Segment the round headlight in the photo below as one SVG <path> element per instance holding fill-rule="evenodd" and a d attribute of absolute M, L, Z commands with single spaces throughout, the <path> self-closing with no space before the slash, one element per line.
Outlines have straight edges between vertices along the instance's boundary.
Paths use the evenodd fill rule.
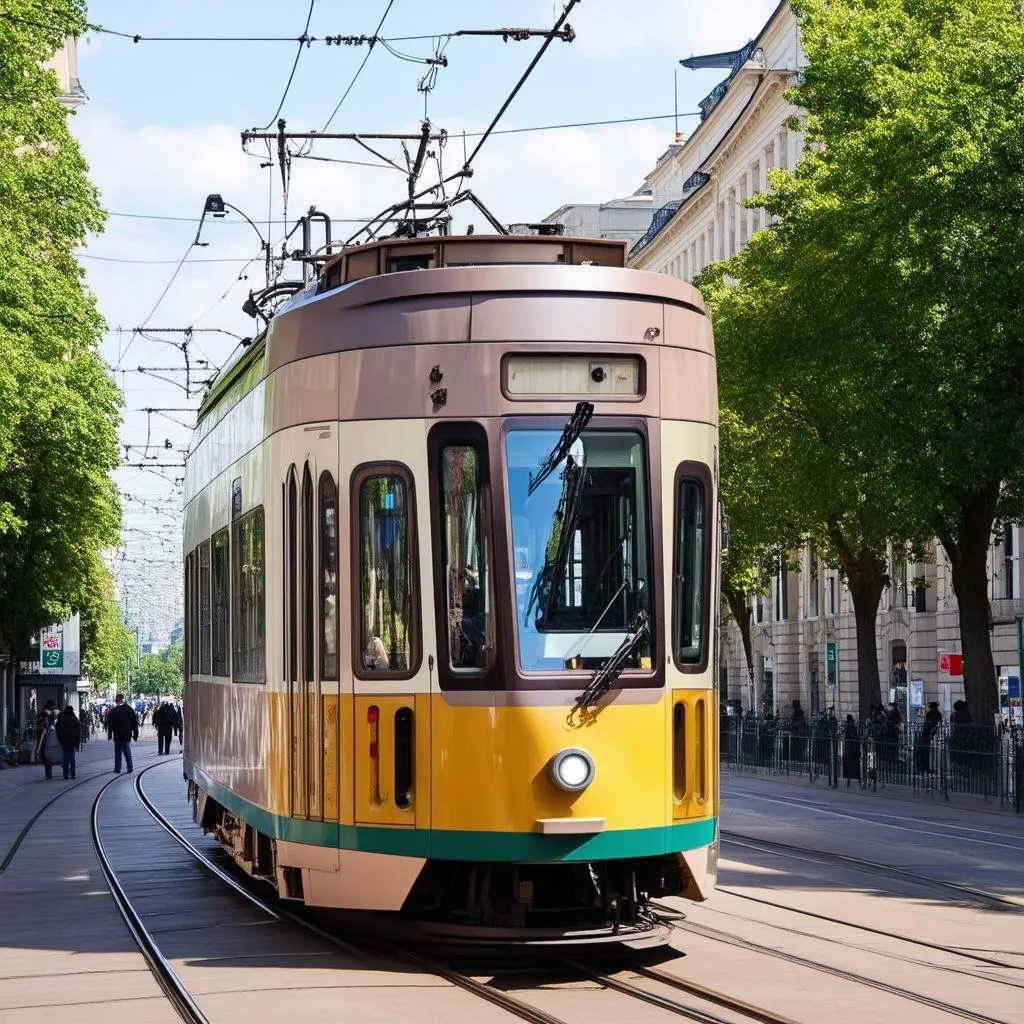
<path fill-rule="evenodd" d="M 578 748 L 570 748 L 560 752 L 553 757 L 550 763 L 550 773 L 553 783 L 559 788 L 568 792 L 579 792 L 590 786 L 595 774 L 594 762 L 587 752 Z"/>

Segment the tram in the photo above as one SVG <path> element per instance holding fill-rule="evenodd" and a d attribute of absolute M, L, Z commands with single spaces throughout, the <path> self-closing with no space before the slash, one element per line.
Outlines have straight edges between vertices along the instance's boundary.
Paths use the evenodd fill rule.
<path fill-rule="evenodd" d="M 186 643 L 184 773 L 196 823 L 214 833 L 245 871 L 272 884 L 282 898 L 391 923 L 403 933 L 474 942 L 653 944 L 667 938 L 655 898 L 706 899 L 715 884 L 718 846 L 717 564 L 719 560 L 716 373 L 711 323 L 697 291 L 676 279 L 626 268 L 624 242 L 563 237 L 472 235 L 390 239 L 345 249 L 278 310 L 265 329 L 214 382 L 201 408 L 187 458 L 184 532 Z"/>

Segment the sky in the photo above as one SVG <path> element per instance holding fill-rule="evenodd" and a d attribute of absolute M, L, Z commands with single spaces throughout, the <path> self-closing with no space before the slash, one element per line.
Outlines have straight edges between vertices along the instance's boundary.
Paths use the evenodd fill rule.
<path fill-rule="evenodd" d="M 335 238 L 346 238 L 373 215 L 404 196 L 406 178 L 394 168 L 339 161 L 378 162 L 353 142 L 317 140 L 306 159 L 293 159 L 286 208 L 279 171 L 260 142 L 244 154 L 239 133 L 286 120 L 289 131 L 323 130 L 343 132 L 417 132 L 425 115 L 449 139 L 434 151 L 447 175 L 458 169 L 477 140 L 541 45 L 539 40 L 509 43 L 493 37 L 444 37 L 457 30 L 508 27 L 550 28 L 562 12 L 562 0 L 313 0 L 308 32 L 314 39 L 294 62 L 311 4 L 305 0 L 181 0 L 161 5 L 119 0 L 95 0 L 88 13 L 89 23 L 142 40 L 93 31 L 78 41 L 79 77 L 88 99 L 71 121 L 110 217 L 103 235 L 88 239 L 79 256 L 109 328 L 102 350 L 126 396 L 122 440 L 128 464 L 117 473 L 125 510 L 125 545 L 113 563 L 131 624 L 165 635 L 181 613 L 181 494 L 182 462 L 203 385 L 258 326 L 240 310 L 249 290 L 266 284 L 259 248 L 264 237 L 279 251 L 284 230 L 313 204 L 333 217 Z M 759 32 L 778 0 L 584 0 L 568 16 L 577 38 L 553 43 L 501 120 L 474 163 L 473 190 L 502 222 L 538 221 L 565 203 L 603 201 L 634 193 L 674 137 L 675 88 L 684 135 L 698 123 L 697 104 L 725 74 L 722 70 L 687 71 L 677 61 L 691 55 L 737 49 Z M 447 57 L 427 94 L 417 88 L 431 68 L 376 47 L 326 44 L 325 36 L 372 35 L 387 10 L 380 35 L 407 58 Z M 205 197 L 217 192 L 257 225 L 232 212 L 222 220 L 206 218 L 198 246 L 193 245 Z M 245 37 L 245 42 L 161 41 L 154 37 Z M 634 118 L 628 123 L 524 131 L 520 129 Z M 400 144 L 387 141 L 380 152 L 404 166 Z M 454 225 L 485 227 L 479 214 L 466 213 Z M 187 327 L 190 395 L 186 391 L 184 332 Z M 288 263 L 283 277 L 296 277 L 297 264 Z"/>

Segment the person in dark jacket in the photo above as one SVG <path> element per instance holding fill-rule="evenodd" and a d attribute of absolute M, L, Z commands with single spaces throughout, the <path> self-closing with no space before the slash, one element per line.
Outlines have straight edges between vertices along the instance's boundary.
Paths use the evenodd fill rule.
<path fill-rule="evenodd" d="M 860 779 L 860 739 L 857 724 L 851 714 L 847 714 L 844 728 L 843 751 L 843 773 L 849 787 L 851 779 Z"/>
<path fill-rule="evenodd" d="M 133 708 L 125 703 L 123 694 L 116 694 L 115 705 L 107 715 L 106 724 L 108 737 L 114 741 L 114 773 L 120 773 L 123 754 L 127 772 L 133 772 L 133 763 L 130 743 L 138 740 L 139 725 L 137 716 Z"/>
<path fill-rule="evenodd" d="M 55 729 L 56 722 L 58 717 L 56 705 L 51 701 L 47 703 L 44 713 L 42 729 L 37 746 L 38 756 L 44 767 L 46 779 L 52 779 L 53 766 L 61 762 L 62 748 Z"/>
<path fill-rule="evenodd" d="M 64 779 L 74 779 L 76 775 L 75 753 L 81 742 L 81 727 L 78 719 L 75 715 L 72 707 L 69 705 L 64 708 L 64 713 L 58 717 L 55 728 L 63 750 L 62 766 Z"/>
<path fill-rule="evenodd" d="M 153 724 L 157 730 L 158 744 L 158 754 L 163 755 L 170 753 L 170 747 L 175 725 L 175 717 L 173 709 L 169 703 L 163 702 L 153 714 Z"/>

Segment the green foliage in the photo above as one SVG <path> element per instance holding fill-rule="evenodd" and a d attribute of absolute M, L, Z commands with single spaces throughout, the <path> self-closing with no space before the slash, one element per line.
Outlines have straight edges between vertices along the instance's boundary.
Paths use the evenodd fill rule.
<path fill-rule="evenodd" d="M 114 597 L 113 583 L 105 566 L 100 563 L 98 571 L 101 577 L 95 585 L 94 597 L 81 611 L 82 635 L 83 673 L 91 679 L 95 692 L 105 691 L 111 686 L 118 688 L 125 687 L 129 670 L 136 664 L 137 648 L 135 634 L 122 620 L 120 607 Z"/>
<path fill-rule="evenodd" d="M 22 654 L 30 636 L 42 626 L 97 603 L 103 576 L 97 569 L 98 551 L 119 541 L 120 503 L 108 472 L 118 464 L 117 431 L 121 396 L 98 355 L 103 323 L 73 253 L 87 233 L 101 230 L 104 221 L 95 190 L 87 179 L 85 163 L 67 124 L 68 113 L 59 103 L 56 76 L 42 67 L 68 35 L 83 31 L 85 6 L 75 0 L 6 0 L 0 20 L 0 246 L 5 271 L 0 276 L 0 433 L 0 645 Z"/>
<path fill-rule="evenodd" d="M 183 642 L 179 641 L 158 654 L 146 654 L 142 655 L 139 667 L 133 674 L 133 691 L 138 694 L 182 697 L 184 683 L 183 660 L 184 653 Z"/>
<path fill-rule="evenodd" d="M 858 607 L 859 671 L 877 673 L 872 624 L 884 579 L 886 541 L 917 543 L 937 534 L 951 561 L 964 645 L 966 694 L 976 721 L 987 720 L 994 694 L 986 583 L 988 545 L 995 517 L 1019 518 L 1024 512 L 1024 179 L 1024 23 L 1017 0 L 793 0 L 810 66 L 793 99 L 807 111 L 807 153 L 793 173 L 771 172 L 772 195 L 751 200 L 777 217 L 779 224 L 755 236 L 745 253 L 706 273 L 704 283 L 716 315 L 723 402 L 768 450 L 779 452 L 794 499 L 793 519 L 813 533 L 828 558 L 842 569 Z M 723 480 L 732 472 L 723 439 Z"/>

